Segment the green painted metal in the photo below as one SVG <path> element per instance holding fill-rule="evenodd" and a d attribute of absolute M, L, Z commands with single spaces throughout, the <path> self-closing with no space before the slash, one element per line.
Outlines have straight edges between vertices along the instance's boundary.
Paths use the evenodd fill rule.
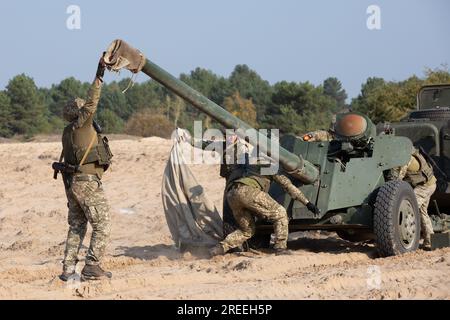
<path fill-rule="evenodd" d="M 444 233 L 436 233 L 431 235 L 431 239 L 432 247 L 433 250 L 441 248 L 450 247 L 450 232 L 446 232 Z"/>
<path fill-rule="evenodd" d="M 293 220 L 314 227 L 330 225 L 330 219 L 335 215 L 341 215 L 334 220 L 342 220 L 336 228 L 343 227 L 347 224 L 357 227 L 371 228 L 372 222 L 372 209 L 368 202 L 370 197 L 376 189 L 385 183 L 384 174 L 387 170 L 406 164 L 410 158 L 412 142 L 407 138 L 390 135 L 383 135 L 371 137 L 372 141 L 367 151 L 358 151 L 352 152 L 352 142 L 339 141 L 327 142 L 304 142 L 294 136 L 285 135 L 280 141 L 279 160 L 286 171 L 298 174 L 293 176 L 299 179 L 292 182 L 303 191 L 306 196 L 321 209 L 321 213 L 317 216 L 308 211 L 301 203 L 294 201 L 284 192 L 274 184 L 271 189 L 270 194 L 286 207 Z M 252 130 L 251 126 L 247 124 L 164 70 L 148 59 L 142 71 L 165 87 L 220 123 L 227 128 L 246 130 Z M 255 139 L 250 135 L 250 142 L 254 145 L 259 145 L 261 151 L 271 155 L 271 140 L 259 132 Z M 344 164 L 333 153 L 336 148 L 338 142 L 341 153 L 349 150 L 350 159 Z M 372 124 L 366 116 L 371 129 Z"/>
<path fill-rule="evenodd" d="M 164 70 L 153 62 L 147 60 L 145 65 L 141 71 L 146 74 L 176 94 L 190 103 L 195 107 L 228 128 L 247 130 L 254 130 L 251 126 L 230 113 L 221 107 Z M 309 184 L 317 180 L 319 172 L 313 165 L 303 159 L 302 154 L 293 154 L 280 146 L 279 151 L 279 159 L 274 159 L 280 161 L 286 171 L 291 173 L 304 183 Z M 277 156 L 271 153 L 271 145 L 272 141 L 263 134 L 258 131 L 256 136 L 248 135 L 251 144 L 259 146 L 261 151 L 273 157 Z M 239 130 L 237 133 L 240 134 Z"/>
<path fill-rule="evenodd" d="M 372 151 L 370 156 L 363 155 L 354 157 L 344 164 L 338 161 L 336 157 L 329 155 L 331 142 L 303 142 L 292 136 L 284 137 L 280 143 L 290 151 L 303 154 L 307 161 L 321 168 L 319 181 L 311 185 L 298 186 L 321 210 L 320 216 L 316 217 L 305 208 L 301 203 L 295 202 L 278 187 L 274 185 L 271 190 L 271 194 L 288 209 L 293 219 L 315 219 L 320 220 L 331 211 L 348 213 L 345 211 L 349 208 L 358 208 L 368 203 L 370 197 L 376 189 L 385 183 L 384 171 L 404 165 L 410 160 L 412 144 L 408 138 L 389 135 L 381 135 L 373 138 Z M 364 219 L 357 215 L 353 218 L 371 224 L 371 214 Z M 367 213 L 367 207 L 364 212 Z"/>

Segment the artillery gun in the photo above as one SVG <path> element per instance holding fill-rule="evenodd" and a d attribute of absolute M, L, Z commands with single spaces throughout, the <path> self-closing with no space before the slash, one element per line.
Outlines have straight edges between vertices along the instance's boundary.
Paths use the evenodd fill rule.
<path fill-rule="evenodd" d="M 370 119 L 364 115 L 356 113 L 342 114 L 336 119 L 338 139 L 330 142 L 305 142 L 291 134 L 281 137 L 278 155 L 271 153 L 272 140 L 260 132 L 255 136 L 241 136 L 247 138 L 252 145 L 259 147 L 261 152 L 276 158 L 296 186 L 320 209 L 320 213 L 315 215 L 300 203 L 293 200 L 276 185 L 271 186 L 270 194 L 287 209 L 290 219 L 289 231 L 304 230 L 322 230 L 335 231 L 362 239 L 375 239 L 379 251 L 382 256 L 395 255 L 418 249 L 420 237 L 420 219 L 415 195 L 409 184 L 401 181 L 387 181 L 386 174 L 392 169 L 407 164 L 410 158 L 412 145 L 411 140 L 405 137 L 384 134 L 376 136 L 376 128 Z M 108 49 L 105 56 L 105 61 L 111 69 L 116 70 L 124 67 L 135 73 L 141 71 L 201 111 L 205 113 L 228 129 L 252 129 L 249 125 L 228 112 L 224 109 L 144 57 L 142 53 L 121 40 L 115 40 Z M 262 221 L 258 221 L 255 239 L 259 239 L 268 244 L 273 227 Z"/>

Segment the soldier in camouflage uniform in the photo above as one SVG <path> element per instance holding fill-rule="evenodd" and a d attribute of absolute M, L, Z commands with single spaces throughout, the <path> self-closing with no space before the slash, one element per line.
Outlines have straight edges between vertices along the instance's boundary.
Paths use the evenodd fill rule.
<path fill-rule="evenodd" d="M 65 127 L 63 135 L 63 155 L 64 161 L 63 165 L 65 169 L 61 170 L 65 184 L 65 189 L 68 202 L 68 219 L 69 229 L 67 237 L 63 265 L 63 272 L 59 278 L 66 282 L 75 272 L 75 268 L 78 261 L 78 254 L 85 236 L 88 222 L 92 225 L 92 235 L 84 267 L 81 273 L 82 280 L 93 280 L 112 277 L 111 273 L 104 270 L 99 266 L 110 236 L 111 222 L 108 205 L 102 185 L 101 179 L 104 172 L 109 166 L 112 155 L 108 147 L 107 139 L 96 132 L 93 125 L 93 119 L 99 101 L 105 64 L 101 58 L 97 71 L 96 77 L 90 89 L 87 102 L 78 98 L 70 102 L 64 107 L 63 114 L 65 120 L 70 121 L 69 125 Z"/>
<path fill-rule="evenodd" d="M 290 194 L 293 199 L 299 201 L 308 207 L 308 209 L 315 213 L 319 212 L 318 208 L 308 200 L 300 190 L 298 190 L 286 176 L 277 174 L 269 176 L 259 175 L 257 166 L 253 166 L 250 170 L 245 169 L 246 173 L 239 178 L 231 182 L 227 189 L 227 198 L 238 226 L 237 230 L 231 233 L 221 242 L 209 251 L 211 256 L 223 254 L 233 248 L 240 246 L 254 235 L 255 231 L 255 216 L 268 220 L 274 223 L 275 240 L 274 249 L 277 254 L 282 254 L 287 252 L 288 227 L 288 217 L 285 208 L 273 199 L 268 193 L 268 191 L 272 180 L 281 185 L 286 192 Z"/>
<path fill-rule="evenodd" d="M 417 149 L 413 148 L 411 159 L 408 164 L 400 168 L 394 170 L 393 178 L 406 181 L 413 187 L 416 196 L 421 218 L 421 233 L 424 240 L 423 243 L 423 247 L 426 251 L 431 249 L 431 234 L 434 233 L 431 221 L 427 211 L 431 197 L 436 189 L 436 184 L 437 180 L 434 175 L 432 166 L 431 166 Z"/>
<path fill-rule="evenodd" d="M 334 137 L 333 133 L 329 130 L 318 130 L 310 132 L 309 132 L 303 135 L 301 138 L 304 141 L 311 142 L 315 142 L 330 141 L 334 139 Z"/>
<path fill-rule="evenodd" d="M 188 142 L 195 147 L 200 148 L 203 150 L 207 149 L 210 151 L 221 151 L 218 153 L 222 153 L 222 161 L 220 167 L 220 176 L 225 179 L 225 188 L 223 198 L 222 216 L 223 218 L 223 233 L 225 236 L 237 229 L 237 224 L 234 218 L 226 196 L 227 187 L 236 179 L 242 176 L 244 167 L 238 163 L 245 163 L 245 156 L 252 152 L 253 147 L 240 138 L 235 134 L 229 135 L 226 140 L 196 140 L 191 137 L 187 131 L 182 130 L 180 134 L 183 140 Z"/>

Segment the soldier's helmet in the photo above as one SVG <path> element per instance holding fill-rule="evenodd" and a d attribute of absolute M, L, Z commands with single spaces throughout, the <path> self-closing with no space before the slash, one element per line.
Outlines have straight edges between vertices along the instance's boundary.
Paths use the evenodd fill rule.
<path fill-rule="evenodd" d="M 66 103 L 63 109 L 63 118 L 67 121 L 71 122 L 77 119 L 79 115 L 80 109 L 84 106 L 85 102 L 85 100 L 80 98 L 76 98 L 71 100 Z"/>

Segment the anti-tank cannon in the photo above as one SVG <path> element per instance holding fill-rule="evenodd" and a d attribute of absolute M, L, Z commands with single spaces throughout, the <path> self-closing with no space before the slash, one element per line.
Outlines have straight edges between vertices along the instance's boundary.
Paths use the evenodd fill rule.
<path fill-rule="evenodd" d="M 388 181 L 387 176 L 391 169 L 407 164 L 411 156 L 412 143 L 408 138 L 385 134 L 377 135 L 372 121 L 364 115 L 356 113 L 338 115 L 336 122 L 336 140 L 328 142 L 305 142 L 293 135 L 286 135 L 281 138 L 277 154 L 272 153 L 273 141 L 260 132 L 255 136 L 246 136 L 251 144 L 259 147 L 261 152 L 276 158 L 295 184 L 320 210 L 320 214 L 313 214 L 299 202 L 294 201 L 275 184 L 271 187 L 270 194 L 286 208 L 290 217 L 290 231 L 303 230 L 324 230 L 337 231 L 348 238 L 375 239 L 381 255 L 394 255 L 418 249 L 420 236 L 420 219 L 415 196 L 409 184 L 399 181 Z M 105 61 L 112 70 L 126 68 L 135 73 L 141 71 L 177 95 L 227 128 L 244 130 L 253 128 L 247 124 L 144 57 L 142 53 L 121 40 L 115 40 L 106 52 Z M 260 220 L 254 242 L 269 244 L 272 227 Z"/>

